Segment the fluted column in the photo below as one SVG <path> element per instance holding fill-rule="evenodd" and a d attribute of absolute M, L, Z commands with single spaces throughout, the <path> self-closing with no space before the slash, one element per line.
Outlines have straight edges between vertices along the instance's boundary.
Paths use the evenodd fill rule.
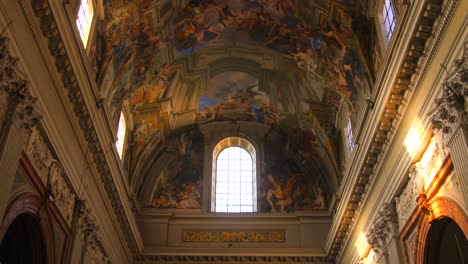
<path fill-rule="evenodd" d="M 3 219 L 15 177 L 22 149 L 23 148 L 30 130 L 39 120 L 39 116 L 34 108 L 35 99 L 28 94 L 28 90 L 27 82 L 19 78 L 15 71 L 16 59 L 9 54 L 7 44 L 9 43 L 5 37 L 0 36 L 0 92 L 2 97 L 5 98 L 7 103 L 5 119 L 1 127 L 0 134 L 0 215 Z"/>
<path fill-rule="evenodd" d="M 459 126 L 459 127 L 452 136 L 449 141 L 447 146 L 449 147 L 452 158 L 455 171 L 458 178 L 465 202 L 465 204 L 468 204 L 468 144 L 467 135 L 468 131 L 466 125 L 465 127 Z"/>
<path fill-rule="evenodd" d="M 436 100 L 437 108 L 432 118 L 432 123 L 439 136 L 448 148 L 452 159 L 455 171 L 460 183 L 465 203 L 468 204 L 468 112 L 466 107 L 468 100 L 468 51 L 465 51 L 464 57 L 456 62 L 456 71 L 450 75 L 444 83 L 443 92 L 442 97 Z"/>

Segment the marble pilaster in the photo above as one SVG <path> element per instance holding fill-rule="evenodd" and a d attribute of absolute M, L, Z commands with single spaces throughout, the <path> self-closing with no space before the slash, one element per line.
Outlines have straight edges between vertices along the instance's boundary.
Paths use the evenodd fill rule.
<path fill-rule="evenodd" d="M 16 173 L 21 153 L 30 131 L 39 121 L 40 117 L 34 106 L 36 99 L 29 95 L 27 82 L 18 76 L 15 69 L 17 61 L 18 60 L 11 56 L 8 50 L 8 39 L 0 35 L 0 89 L 1 97 L 6 99 L 6 108 L 6 112 L 4 120 L 1 126 L 0 137 L 0 214 L 2 218 L 6 209 Z"/>
<path fill-rule="evenodd" d="M 464 201 L 468 204 L 468 113 L 467 108 L 468 102 L 468 51 L 465 51 L 463 58 L 455 62 L 455 71 L 451 73 L 444 83 L 442 96 L 436 100 L 437 107 L 431 119 L 432 124 L 441 140 L 448 148 L 452 158 L 455 171 L 459 178 Z"/>

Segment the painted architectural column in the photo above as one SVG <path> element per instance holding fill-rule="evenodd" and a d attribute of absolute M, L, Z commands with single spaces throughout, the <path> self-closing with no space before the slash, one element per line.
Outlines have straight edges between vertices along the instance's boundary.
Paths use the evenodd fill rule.
<path fill-rule="evenodd" d="M 3 218 L 13 184 L 22 150 L 26 142 L 30 131 L 38 122 L 40 118 L 34 107 L 36 99 L 29 95 L 27 82 L 21 79 L 15 72 L 15 68 L 17 60 L 10 55 L 8 51 L 8 41 L 6 37 L 0 36 L 0 96 L 5 103 L 5 117 L 1 125 L 0 136 L 0 216 Z"/>
<path fill-rule="evenodd" d="M 456 62 L 456 71 L 449 75 L 444 84 L 442 97 L 436 100 L 437 107 L 432 118 L 432 124 L 442 142 L 448 147 L 456 173 L 460 181 L 461 188 L 465 202 L 468 204 L 468 113 L 467 109 L 468 101 L 468 55 L 466 51 L 464 57 Z"/>

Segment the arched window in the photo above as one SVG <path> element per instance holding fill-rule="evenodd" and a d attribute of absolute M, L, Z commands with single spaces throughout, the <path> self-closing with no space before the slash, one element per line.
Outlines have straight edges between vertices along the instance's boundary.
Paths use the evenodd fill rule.
<path fill-rule="evenodd" d="M 123 155 L 124 151 L 126 132 L 127 130 L 125 117 L 123 112 L 121 112 L 119 120 L 118 128 L 117 133 L 116 147 L 120 158 L 123 159 Z"/>
<path fill-rule="evenodd" d="M 77 15 L 76 24 L 82 40 L 84 47 L 86 48 L 91 27 L 93 16 L 94 11 L 93 7 L 92 0 L 81 0 L 80 3 Z"/>
<path fill-rule="evenodd" d="M 231 137 L 220 141 L 213 151 L 213 168 L 212 211 L 219 212 L 239 213 L 240 212 L 257 212 L 256 170 L 256 160 L 255 149 L 251 143 L 244 139 L 236 137 Z"/>

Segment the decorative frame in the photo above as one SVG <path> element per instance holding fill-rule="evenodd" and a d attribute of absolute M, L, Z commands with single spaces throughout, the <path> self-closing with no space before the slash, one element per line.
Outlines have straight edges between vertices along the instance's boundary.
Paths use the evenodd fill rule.
<path fill-rule="evenodd" d="M 417 208 L 400 233 L 400 242 L 402 246 L 404 258 L 406 263 L 424 263 L 424 260 L 427 247 L 427 241 L 432 221 L 435 220 L 447 217 L 452 219 L 463 231 L 466 237 L 468 234 L 468 216 L 458 204 L 450 198 L 442 196 L 436 196 L 443 186 L 443 184 L 453 171 L 453 164 L 450 155 L 444 162 L 425 193 L 427 197 L 427 201 L 430 207 L 432 219 L 424 213 L 421 208 Z M 413 236 L 417 236 L 411 249 L 413 250 L 412 254 L 408 250 L 407 243 Z M 410 259 L 413 255 L 414 259 Z"/>
<path fill-rule="evenodd" d="M 0 238 L 4 236 L 6 232 L 17 216 L 24 214 L 31 214 L 37 217 L 41 226 L 41 233 L 43 237 L 46 250 L 45 254 L 46 262 L 52 264 L 57 263 L 56 256 L 56 252 L 55 237 L 52 223 L 51 221 L 52 217 L 49 211 L 44 208 L 46 201 L 37 194 L 27 192 L 20 195 L 13 200 L 8 207 L 7 212 L 3 220 L 3 222 L 0 228 Z"/>

